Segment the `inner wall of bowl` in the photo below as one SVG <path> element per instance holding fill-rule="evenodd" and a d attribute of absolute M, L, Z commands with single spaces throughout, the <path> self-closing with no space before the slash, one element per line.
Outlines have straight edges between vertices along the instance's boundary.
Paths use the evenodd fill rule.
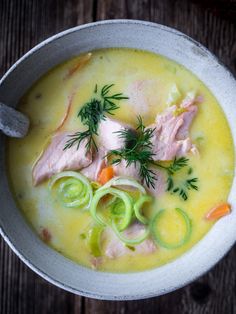
<path fill-rule="evenodd" d="M 111 299 L 138 299 L 163 294 L 182 286 L 200 275 L 214 265 L 226 252 L 235 241 L 234 227 L 236 223 L 236 211 L 218 222 L 204 238 L 188 252 L 173 262 L 156 269 L 140 273 L 124 274 L 117 274 L 98 272 L 82 267 L 65 258 L 42 243 L 28 226 L 15 205 L 10 192 L 5 172 L 4 145 L 0 145 L 0 172 L 2 176 L 0 184 L 0 192 L 2 196 L 2 205 L 0 213 L 0 223 L 6 239 L 26 263 L 42 276 L 63 288 L 78 293 L 96 298 Z M 229 121 L 235 142 L 236 129 L 233 123 L 236 119 L 236 109 L 234 105 L 234 95 L 236 88 L 236 84 L 233 78 L 217 61 L 207 50 L 185 36 L 173 30 L 152 23 L 133 21 L 108 21 L 79 27 L 55 36 L 36 47 L 12 67 L 0 84 L 0 101 L 15 107 L 19 99 L 36 80 L 54 66 L 78 54 L 100 48 L 117 47 L 125 47 L 148 50 L 165 56 L 183 65 L 198 76 L 209 88 L 219 101 Z M 235 179 L 229 199 L 234 209 L 236 204 L 232 196 L 236 188 Z M 5 138 L 1 136 L 1 144 Z"/>

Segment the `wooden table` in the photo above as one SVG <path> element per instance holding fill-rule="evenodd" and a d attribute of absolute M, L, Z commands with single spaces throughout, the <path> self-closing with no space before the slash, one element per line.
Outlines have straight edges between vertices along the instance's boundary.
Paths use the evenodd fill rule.
<path fill-rule="evenodd" d="M 189 35 L 207 47 L 224 62 L 235 75 L 236 71 L 236 1 L 231 1 L 153 0 L 36 0 L 0 0 L 0 76 L 4 73 L 16 60 L 31 48 L 44 39 L 56 33 L 77 25 L 97 20 L 118 18 L 139 19 L 156 22 L 173 27 Z M 23 264 L 0 238 L 0 314 L 16 313 L 27 314 L 51 314 L 78 314 L 133 313 L 137 314 L 146 313 L 180 314 L 187 313 L 214 313 L 225 314 L 236 313 L 236 248 L 232 249 L 222 261 L 212 270 L 195 282 L 180 290 L 161 297 L 138 301 L 118 302 L 99 301 L 77 296 L 55 287 L 39 277 Z"/>

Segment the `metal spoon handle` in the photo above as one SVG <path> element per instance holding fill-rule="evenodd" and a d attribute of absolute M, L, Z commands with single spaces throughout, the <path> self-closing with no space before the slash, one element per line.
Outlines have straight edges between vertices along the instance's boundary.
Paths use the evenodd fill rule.
<path fill-rule="evenodd" d="M 25 136 L 27 134 L 29 126 L 29 120 L 27 116 L 16 110 L 0 102 L 0 130 L 6 135 L 12 137 L 20 138 Z"/>

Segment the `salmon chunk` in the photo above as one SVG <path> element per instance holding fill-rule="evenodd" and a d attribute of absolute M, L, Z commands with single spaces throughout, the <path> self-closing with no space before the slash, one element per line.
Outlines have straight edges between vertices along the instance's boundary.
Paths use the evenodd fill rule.
<path fill-rule="evenodd" d="M 154 135 L 151 140 L 153 145 L 153 153 L 156 154 L 152 157 L 155 161 L 159 160 L 164 161 L 172 160 L 176 157 L 185 156 L 188 152 L 192 151 L 194 154 L 197 151 L 195 146 L 193 145 L 189 136 L 189 129 L 193 120 L 197 113 L 198 108 L 195 104 L 195 97 L 188 95 L 182 102 L 179 106 L 174 105 L 168 108 L 161 114 L 157 115 L 155 123 L 149 126 L 149 128 L 155 128 Z"/>
<path fill-rule="evenodd" d="M 105 235 L 109 240 L 109 241 L 106 246 L 105 251 L 105 255 L 110 258 L 113 259 L 128 254 L 128 255 L 143 254 L 150 254 L 156 251 L 157 248 L 154 242 L 151 238 L 148 238 L 141 243 L 133 247 L 133 250 L 123 244 L 116 236 L 112 231 L 108 229 L 105 234 Z M 137 222 L 135 222 L 124 231 L 124 235 L 128 238 L 134 238 L 140 236 L 144 231 L 145 226 Z"/>
<path fill-rule="evenodd" d="M 68 149 L 63 150 L 71 132 L 57 132 L 52 138 L 50 143 L 39 158 L 33 168 L 32 176 L 34 185 L 38 185 L 40 183 L 48 179 L 53 175 L 62 171 L 67 170 L 79 170 L 86 167 L 90 165 L 92 161 L 92 152 L 87 152 L 85 140 L 82 142 L 77 150 L 77 144 Z"/>
<path fill-rule="evenodd" d="M 106 119 L 101 121 L 99 126 L 98 135 L 99 133 L 99 138 L 98 140 L 100 145 L 104 147 L 106 151 L 122 148 L 125 144 L 124 139 L 120 138 L 118 133 L 116 133 L 126 129 L 132 129 L 131 125 L 126 124 L 114 119 L 107 117 L 106 118 Z"/>
<path fill-rule="evenodd" d="M 139 173 L 139 167 L 133 163 L 127 167 L 127 165 L 126 161 L 122 159 L 120 163 L 115 165 L 113 165 L 113 168 L 116 176 L 124 176 L 133 178 L 139 181 L 140 180 Z"/>

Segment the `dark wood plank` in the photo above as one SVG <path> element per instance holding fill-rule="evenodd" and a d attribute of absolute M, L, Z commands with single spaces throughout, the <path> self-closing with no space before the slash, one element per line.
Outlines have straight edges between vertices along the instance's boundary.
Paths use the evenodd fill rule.
<path fill-rule="evenodd" d="M 21 56 L 27 51 L 41 41 L 50 36 L 65 29 L 84 23 L 92 21 L 93 11 L 93 1 L 88 0 L 84 1 L 63 1 L 59 0 L 55 1 L 49 1 L 45 0 L 35 1 L 20 0 L 15 1 L 1 0 L 0 3 L 0 76 Z M 3 241 L 3 239 L 0 239 L 0 313 L 5 314 L 15 313 L 24 314 L 28 313 L 32 314 L 61 313 L 82 313 L 83 309 L 83 303 L 82 298 L 66 292 L 48 283 L 30 270 L 22 263 Z"/>
<path fill-rule="evenodd" d="M 193 0 L 198 4 L 199 4 L 205 8 L 206 10 L 210 10 L 212 13 L 213 14 L 221 18 L 223 18 L 235 24 L 236 22 L 236 1 L 234 0 Z"/>
<path fill-rule="evenodd" d="M 234 23 L 236 19 L 235 12 L 235 1 L 224 1 L 152 0 L 79 0 L 35 0 L 31 1 L 23 0 L 0 0 L 0 76 L 23 54 L 37 43 L 55 33 L 78 24 L 88 22 L 94 19 L 123 18 L 130 18 L 148 20 L 174 27 L 196 39 L 206 46 L 220 58 L 232 70 L 236 74 L 236 31 Z M 110 313 L 192 313 L 196 314 L 213 313 L 225 314 L 236 313 L 236 249 L 232 249 L 230 253 L 210 272 L 185 288 L 162 297 L 147 300 L 124 302 L 112 302 L 98 301 L 81 298 L 65 292 L 47 283 L 26 267 L 11 251 L 0 238 L 0 313 L 4 314 L 21 313 L 58 313 L 87 313 L 91 314 Z"/>

